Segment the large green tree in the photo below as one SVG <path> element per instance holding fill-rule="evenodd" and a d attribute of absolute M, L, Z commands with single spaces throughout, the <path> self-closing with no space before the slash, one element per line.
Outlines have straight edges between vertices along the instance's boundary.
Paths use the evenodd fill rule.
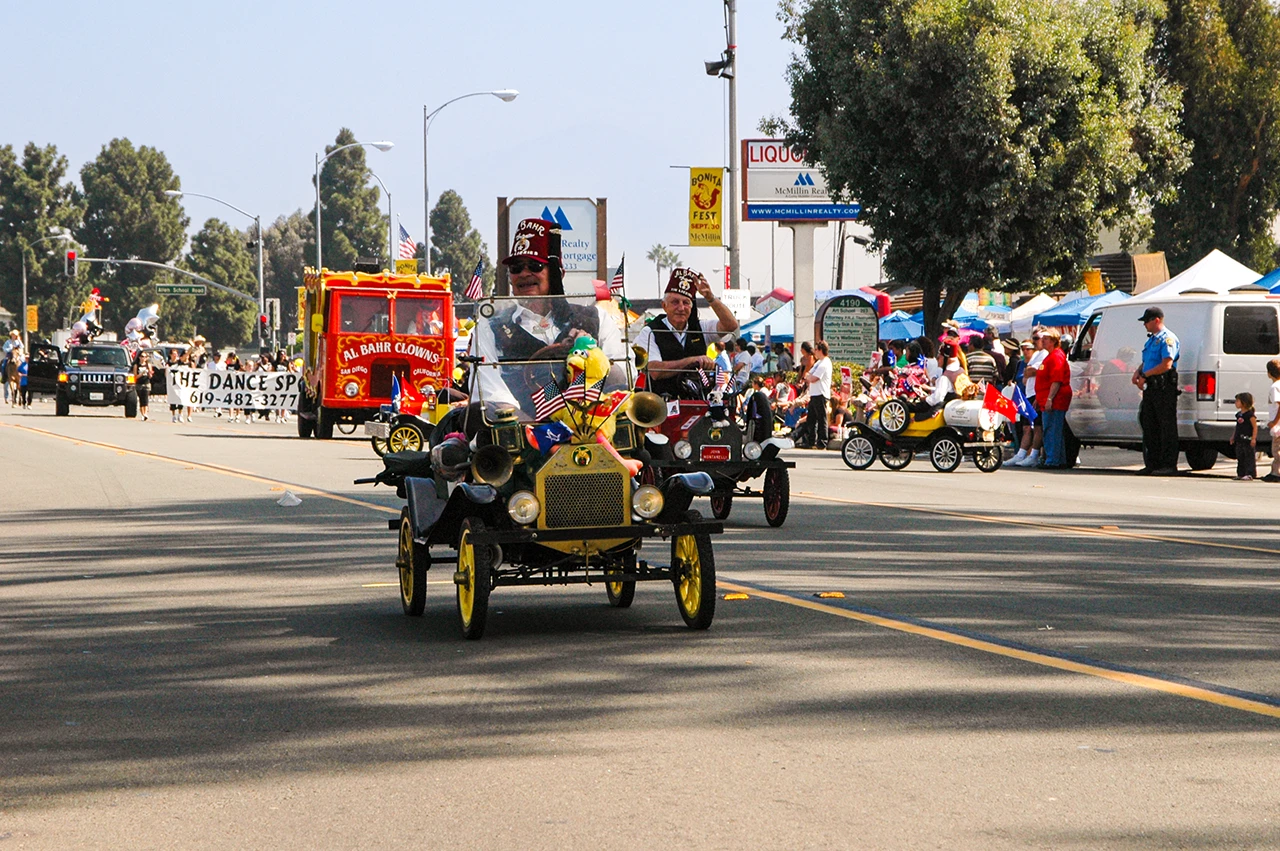
<path fill-rule="evenodd" d="M 1265 273 L 1280 262 L 1271 229 L 1280 203 L 1280 12 L 1270 0 L 1168 0 L 1169 12 L 1163 26 L 1161 64 L 1166 74 L 1185 88 L 1180 129 L 1194 144 L 1191 167 L 1183 177 L 1177 199 L 1155 207 L 1155 246 L 1165 251 L 1176 273 L 1216 248 Z"/>
<path fill-rule="evenodd" d="M 492 291 L 494 272 L 487 246 L 478 230 L 473 227 L 469 214 L 460 195 L 450 188 L 442 193 L 430 215 L 430 222 L 432 233 L 432 269 L 437 275 L 447 271 L 452 274 L 452 286 L 455 292 L 461 294 L 469 283 L 478 261 L 482 263 L 482 279 L 488 292 Z"/>
<path fill-rule="evenodd" d="M 1035 289 L 1074 275 L 1096 249 L 1103 226 L 1118 227 L 1127 243 L 1141 237 L 1149 226 L 1149 205 L 1166 197 L 1186 161 L 1186 143 L 1175 130 L 1179 94 L 1154 71 L 1150 58 L 1160 3 L 1154 0 L 799 0 L 782 4 L 780 12 L 800 50 L 789 67 L 794 123 L 787 139 L 807 149 L 838 196 L 859 202 L 879 244 L 887 246 L 883 262 L 894 278 L 923 288 L 926 328 L 934 334 L 968 291 L 979 287 Z"/>
<path fill-rule="evenodd" d="M 180 182 L 162 151 L 147 146 L 135 147 L 129 139 L 114 139 L 103 148 L 96 159 L 84 165 L 80 172 L 86 205 L 84 223 L 77 237 L 91 256 L 167 263 L 177 261 L 186 240 L 185 230 L 189 222 L 178 199 L 165 196 L 165 190 L 180 189 Z M 107 309 L 108 329 L 123 333 L 123 325 L 143 307 L 157 301 L 154 286 L 157 276 L 169 273 L 140 266 L 94 264 L 88 279 L 112 300 Z"/>
<path fill-rule="evenodd" d="M 302 210 L 298 210 L 287 216 L 280 216 L 265 230 L 264 287 L 267 296 L 279 298 L 281 302 L 281 332 L 285 333 L 296 328 L 297 312 L 297 288 L 303 286 L 303 268 L 314 263 L 314 221 L 306 216 Z M 311 255 L 307 253 L 307 245 L 311 245 Z"/>
<path fill-rule="evenodd" d="M 11 145 L 0 146 L 0 304 L 17 315 L 20 311 L 22 296 L 22 257 L 26 257 L 29 303 L 39 306 L 40 332 L 45 335 L 58 326 L 82 294 L 63 278 L 65 244 L 60 240 L 48 238 L 56 227 L 72 233 L 80 228 L 85 207 L 73 183 L 66 180 L 69 162 L 51 145 L 43 147 L 28 142 L 19 161 Z M 23 318 L 17 317 L 18 327 L 22 327 Z"/>
<path fill-rule="evenodd" d="M 192 272 L 257 298 L 256 258 L 246 247 L 249 234 L 235 230 L 220 219 L 210 218 L 193 238 L 184 265 Z M 209 287 L 207 295 L 198 298 L 194 318 L 195 329 L 216 346 L 240 346 L 255 336 L 256 305 L 249 301 Z"/>
<path fill-rule="evenodd" d="M 370 181 L 364 146 L 353 146 L 332 156 L 321 167 L 320 187 L 323 263 L 326 268 L 337 270 L 351 270 L 358 257 L 371 257 L 386 262 L 387 217 L 379 211 L 380 189 Z M 326 146 L 326 154 L 358 140 L 349 128 L 341 128 L 333 145 Z M 313 235 L 309 243 L 308 263 L 314 263 L 315 248 Z M 314 206 L 310 217 L 314 223 Z"/>

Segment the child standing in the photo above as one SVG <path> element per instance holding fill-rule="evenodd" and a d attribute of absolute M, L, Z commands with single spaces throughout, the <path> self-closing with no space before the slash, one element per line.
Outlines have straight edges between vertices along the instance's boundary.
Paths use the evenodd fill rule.
<path fill-rule="evenodd" d="M 1257 418 L 1253 406 L 1252 394 L 1242 391 L 1235 396 L 1235 402 L 1237 409 L 1235 430 L 1231 442 L 1234 447 L 1237 460 L 1237 480 L 1252 481 L 1256 475 L 1256 462 Z"/>

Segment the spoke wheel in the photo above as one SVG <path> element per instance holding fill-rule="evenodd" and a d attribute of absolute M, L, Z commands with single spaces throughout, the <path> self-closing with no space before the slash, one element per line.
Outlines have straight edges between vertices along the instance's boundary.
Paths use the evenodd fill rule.
<path fill-rule="evenodd" d="M 902 448 L 890 448 L 886 446 L 881 448 L 878 452 L 878 456 L 881 463 L 887 468 L 891 470 L 900 470 L 909 465 L 914 455 L 913 451 Z"/>
<path fill-rule="evenodd" d="M 675 572 L 674 583 L 678 608 L 686 626 L 695 629 L 708 629 L 713 619 L 716 600 L 715 570 L 710 538 L 705 532 L 674 536 L 672 540 L 672 567 Z M 699 522 L 703 517 L 695 510 L 690 510 L 685 519 L 690 522 Z"/>
<path fill-rule="evenodd" d="M 879 409 L 880 426 L 889 434 L 896 435 L 905 430 L 909 420 L 909 413 L 904 401 L 895 398 L 889 400 Z"/>
<path fill-rule="evenodd" d="M 474 533 L 484 531 L 484 523 L 475 517 L 464 521 L 459 535 L 457 572 L 455 578 L 459 626 L 465 639 L 474 640 L 481 638 L 484 633 L 487 617 L 491 578 L 491 549 L 486 546 L 477 547 L 472 542 Z"/>
<path fill-rule="evenodd" d="M 713 517 L 718 520 L 723 520 L 727 518 L 731 511 L 733 499 L 733 495 L 731 491 L 715 492 L 710 497 L 711 512 Z"/>
<path fill-rule="evenodd" d="M 627 608 L 631 606 L 635 595 L 636 581 L 606 581 L 605 586 L 609 604 L 615 608 Z M 622 572 L 634 572 L 636 565 L 636 552 L 633 548 L 624 558 Z"/>
<path fill-rule="evenodd" d="M 422 451 L 424 440 L 423 432 L 416 426 L 410 423 L 402 423 L 392 427 L 386 442 L 390 452 L 415 451 Z"/>
<path fill-rule="evenodd" d="M 389 451 L 388 446 L 388 441 L 389 440 L 377 437 L 372 437 L 370 438 L 373 450 L 378 457 L 383 457 Z"/>
<path fill-rule="evenodd" d="M 997 471 L 1001 468 L 1004 462 L 1003 452 L 999 446 L 988 448 L 980 448 L 976 450 L 974 458 L 975 464 L 980 471 L 988 473 Z"/>
<path fill-rule="evenodd" d="M 763 500 L 766 519 L 771 527 L 781 527 L 785 521 L 789 510 L 790 485 L 789 478 L 789 470 L 783 469 L 771 469 L 766 472 L 763 487 Z"/>
<path fill-rule="evenodd" d="M 400 593 L 403 610 L 406 615 L 414 617 L 422 616 L 425 604 L 427 563 L 427 547 L 415 543 L 408 508 L 402 508 L 396 564 L 399 573 Z"/>
<path fill-rule="evenodd" d="M 847 439 L 842 446 L 841 457 L 848 467 L 854 470 L 865 470 L 876 460 L 876 448 L 870 438 L 860 432 L 856 432 Z"/>
<path fill-rule="evenodd" d="M 930 449 L 929 455 L 932 465 L 940 472 L 948 473 L 954 471 L 960 464 L 963 458 L 963 449 L 959 442 L 948 436 L 944 436 L 937 439 Z"/>

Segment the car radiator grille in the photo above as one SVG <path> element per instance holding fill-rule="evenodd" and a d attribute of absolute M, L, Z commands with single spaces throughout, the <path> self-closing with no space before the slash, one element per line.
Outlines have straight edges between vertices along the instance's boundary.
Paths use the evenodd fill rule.
<path fill-rule="evenodd" d="M 113 373 L 80 373 L 80 381 L 85 383 L 106 384 L 114 383 L 115 377 Z"/>
<path fill-rule="evenodd" d="M 600 526 L 621 525 L 625 519 L 625 479 L 621 471 L 585 474 L 548 476 L 545 482 L 545 515 L 547 528 L 559 528 L 579 526 Z"/>

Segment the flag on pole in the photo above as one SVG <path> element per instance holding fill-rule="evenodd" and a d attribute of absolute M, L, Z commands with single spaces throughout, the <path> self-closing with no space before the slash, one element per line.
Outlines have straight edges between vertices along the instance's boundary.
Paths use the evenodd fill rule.
<path fill-rule="evenodd" d="M 1004 417 L 1011 422 L 1016 422 L 1018 414 L 1018 410 L 1014 402 L 1002 395 L 994 384 L 987 384 L 982 407 Z"/>
<path fill-rule="evenodd" d="M 1038 417 L 1038 413 L 1035 408 L 1028 399 L 1021 387 L 1015 384 L 1014 387 L 1012 400 L 1018 412 L 1029 421 L 1034 422 Z"/>
<path fill-rule="evenodd" d="M 394 410 L 398 415 L 401 395 L 401 387 L 397 375 L 393 372 L 391 387 L 391 404 Z"/>
<path fill-rule="evenodd" d="M 483 258 L 478 261 L 470 281 L 464 293 L 465 297 L 471 300 L 478 300 L 483 297 L 483 289 L 482 274 Z"/>
<path fill-rule="evenodd" d="M 624 275 L 625 253 L 610 283 L 610 294 L 613 296 L 622 296 L 624 289 Z"/>
<path fill-rule="evenodd" d="M 539 421 L 549 419 L 552 414 L 564 408 L 566 404 L 564 395 L 560 391 L 554 380 L 550 380 L 533 393 L 532 397 L 535 407 L 535 419 Z"/>
<path fill-rule="evenodd" d="M 416 245 L 403 225 L 399 225 L 400 237 L 398 252 L 399 259 L 414 259 L 416 254 Z"/>

